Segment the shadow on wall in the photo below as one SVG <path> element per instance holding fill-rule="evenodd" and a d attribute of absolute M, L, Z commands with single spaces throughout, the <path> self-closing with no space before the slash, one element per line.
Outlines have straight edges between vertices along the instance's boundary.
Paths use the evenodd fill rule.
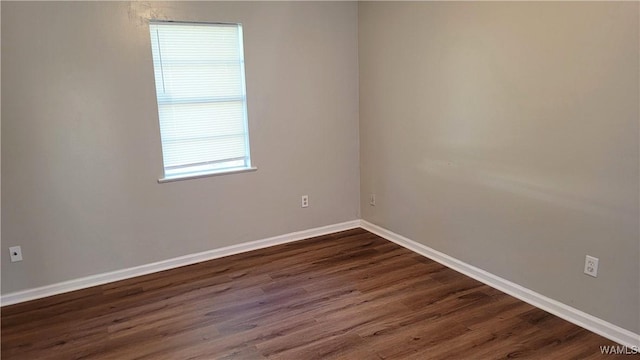
<path fill-rule="evenodd" d="M 594 215 L 610 217 L 629 222 L 633 222 L 637 220 L 634 212 L 619 206 L 586 196 L 577 192 L 570 192 L 571 186 L 567 184 L 543 182 L 542 180 L 538 181 L 530 175 L 517 175 L 513 166 L 509 166 L 508 170 L 499 168 L 486 162 L 474 160 L 455 161 L 451 160 L 427 158 L 417 165 L 419 170 L 427 175 L 434 176 L 450 182 L 462 183 L 468 185 L 481 185 L 492 189 L 568 209 L 575 210 Z"/>

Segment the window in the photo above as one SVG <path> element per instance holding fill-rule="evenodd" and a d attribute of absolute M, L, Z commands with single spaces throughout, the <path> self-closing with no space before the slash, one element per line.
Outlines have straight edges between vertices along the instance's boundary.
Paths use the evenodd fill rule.
<path fill-rule="evenodd" d="M 151 40 L 164 168 L 164 181 L 188 177 L 194 177 L 225 172 L 251 170 L 247 113 L 241 24 L 219 24 L 151 21 L 150 26 Z"/>

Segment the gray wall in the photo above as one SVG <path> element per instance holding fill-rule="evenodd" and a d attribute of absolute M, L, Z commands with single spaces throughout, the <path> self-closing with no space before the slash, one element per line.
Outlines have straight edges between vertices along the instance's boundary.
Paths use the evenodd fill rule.
<path fill-rule="evenodd" d="M 639 221 L 639 3 L 390 3 L 364 2 L 359 4 L 361 206 L 362 218 L 538 292 L 637 333 L 640 329 L 638 321 L 640 276 Z M 586 253 L 600 258 L 599 278 L 591 278 L 582 273 Z M 377 206 L 368 206 L 369 193 L 377 193 Z"/>
<path fill-rule="evenodd" d="M 13 3 L 2 1 L 2 293 L 6 293 L 268 237 L 359 218 L 357 34 L 357 7 L 355 3 L 210 3 L 75 2 Z M 249 120 L 253 162 L 259 169 L 255 172 L 160 184 L 156 182 L 163 172 L 149 35 L 146 20 L 150 18 L 201 21 L 243 22 L 244 28 Z M 9 263 L 7 246 L 22 245 L 25 260 L 19 263 Z M 310 195 L 310 208 L 300 209 L 300 195 Z"/>

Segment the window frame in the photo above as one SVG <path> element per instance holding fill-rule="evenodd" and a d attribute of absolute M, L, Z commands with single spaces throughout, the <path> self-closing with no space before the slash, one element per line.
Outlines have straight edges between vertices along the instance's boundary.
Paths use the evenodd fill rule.
<path fill-rule="evenodd" d="M 241 60 L 240 67 L 240 78 L 242 90 L 241 98 L 244 116 L 243 120 L 245 143 L 245 157 L 241 158 L 246 163 L 242 166 L 222 168 L 216 168 L 215 161 L 209 162 L 211 168 L 198 171 L 194 171 L 175 174 L 167 174 L 167 169 L 163 147 L 162 132 L 160 116 L 160 106 L 166 103 L 163 94 L 158 94 L 155 73 L 157 69 L 155 61 L 152 61 L 152 68 L 154 71 L 154 91 L 156 102 L 156 108 L 158 112 L 158 127 L 160 133 L 163 173 L 163 177 L 158 179 L 158 183 L 164 183 L 192 179 L 256 171 L 258 169 L 252 163 L 250 140 L 248 106 L 248 101 L 245 69 L 244 46 L 244 31 L 242 23 L 230 22 L 212 22 L 169 20 L 150 19 L 148 23 L 149 27 L 151 54 L 153 59 L 154 55 L 152 43 L 154 39 L 151 35 L 151 25 L 178 25 L 201 26 L 234 26 L 238 27 L 238 35 L 240 43 L 239 50 L 239 55 Z M 233 159 L 228 159 L 220 162 L 233 162 Z M 190 166 L 194 168 L 199 165 L 195 163 Z"/>

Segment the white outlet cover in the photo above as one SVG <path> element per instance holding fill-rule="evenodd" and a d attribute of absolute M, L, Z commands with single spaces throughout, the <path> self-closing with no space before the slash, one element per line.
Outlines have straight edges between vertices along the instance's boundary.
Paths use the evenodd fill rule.
<path fill-rule="evenodd" d="M 11 262 L 16 262 L 21 261 L 23 260 L 22 256 L 21 247 L 19 246 L 14 246 L 9 248 L 11 260 Z"/>
<path fill-rule="evenodd" d="M 599 259 L 591 256 L 587 255 L 585 259 L 585 262 L 584 273 L 588 275 L 593 277 L 597 277 Z"/>

